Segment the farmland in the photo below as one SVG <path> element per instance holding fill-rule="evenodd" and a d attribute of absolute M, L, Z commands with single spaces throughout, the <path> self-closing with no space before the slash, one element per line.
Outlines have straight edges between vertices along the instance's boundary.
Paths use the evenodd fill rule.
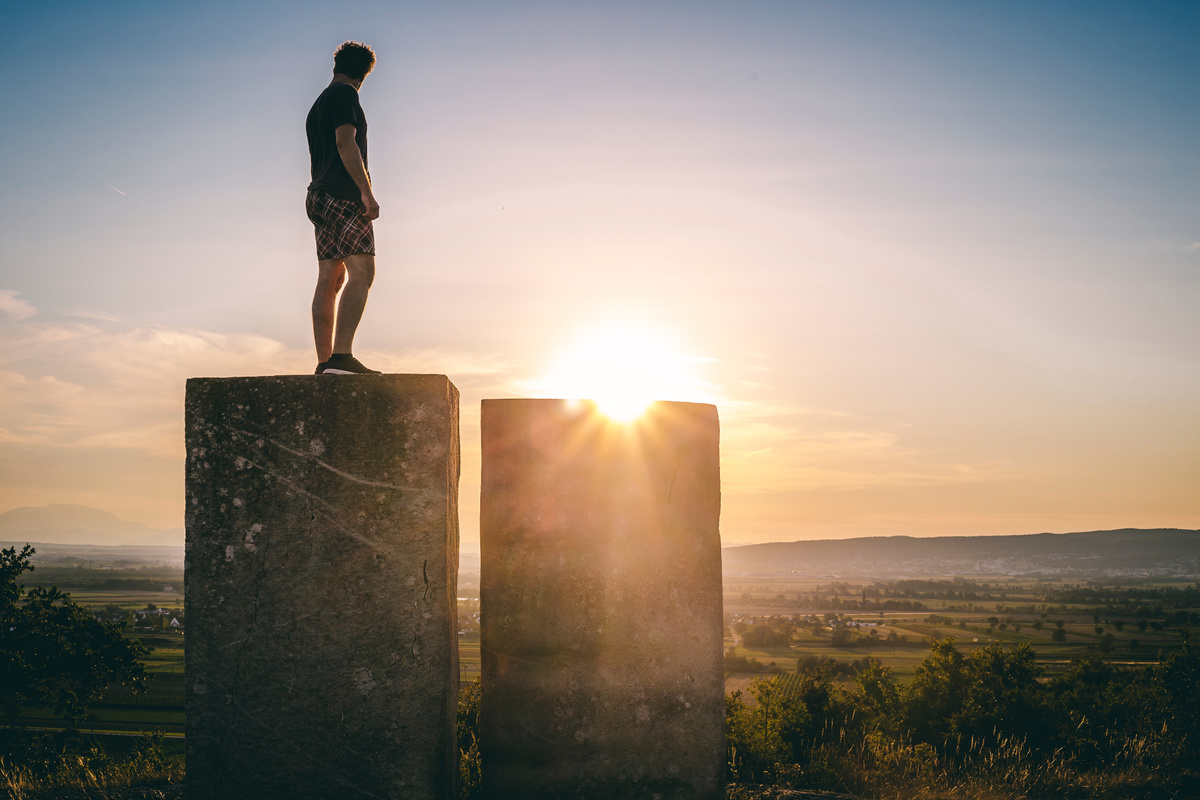
<path fill-rule="evenodd" d="M 1064 670 L 1072 660 L 1092 653 L 1121 666 L 1153 664 L 1180 648 L 1198 621 L 1200 591 L 1195 584 L 1141 582 L 1130 586 L 1014 579 L 1003 576 L 976 580 L 944 578 L 882 582 L 847 582 L 760 576 L 726 579 L 724 604 L 729 691 L 740 687 L 761 671 L 795 672 L 832 658 L 842 678 L 849 681 L 868 657 L 888 666 L 901 682 L 909 680 L 935 640 L 952 639 L 964 653 L 991 643 L 1031 645 L 1047 675 Z"/>
<path fill-rule="evenodd" d="M 744 689 L 757 677 L 769 673 L 797 675 L 823 665 L 848 684 L 870 659 L 890 668 L 900 683 L 910 680 L 917 666 L 929 655 L 932 641 L 950 639 L 965 653 L 991 643 L 1030 644 L 1048 676 L 1064 670 L 1072 660 L 1091 653 L 1119 666 L 1153 665 L 1181 647 L 1200 610 L 1200 590 L 1192 583 L 1148 580 L 1108 584 L 994 576 L 965 579 L 941 576 L 891 581 L 839 581 L 768 575 L 764 576 L 727 576 L 724 587 L 726 691 Z M 185 632 L 133 620 L 133 615 L 150 607 L 182 610 L 183 573 L 178 566 L 67 564 L 44 564 L 26 578 L 29 585 L 56 585 L 70 592 L 73 600 L 108 618 L 126 619 L 128 635 L 151 649 L 142 662 L 151 677 L 149 693 L 136 694 L 113 688 L 91 707 L 83 729 L 112 732 L 159 730 L 176 737 L 183 734 L 183 681 Z M 479 603 L 477 576 L 464 574 L 459 593 L 457 634 L 462 682 L 480 677 Z M 22 724 L 50 728 L 68 727 L 47 709 L 27 706 L 20 711 Z"/>

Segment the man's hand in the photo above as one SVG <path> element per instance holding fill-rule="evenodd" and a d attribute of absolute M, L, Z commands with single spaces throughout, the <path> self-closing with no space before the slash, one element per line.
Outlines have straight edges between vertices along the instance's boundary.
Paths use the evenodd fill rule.
<path fill-rule="evenodd" d="M 354 125 L 344 124 L 335 129 L 335 140 L 339 154 L 348 173 L 359 189 L 364 210 L 362 215 L 369 220 L 378 219 L 380 208 L 374 197 L 361 155 L 355 140 L 356 129 Z"/>
<path fill-rule="evenodd" d="M 370 191 L 362 193 L 362 203 L 364 210 L 362 215 L 369 220 L 376 220 L 379 216 L 380 206 Z"/>

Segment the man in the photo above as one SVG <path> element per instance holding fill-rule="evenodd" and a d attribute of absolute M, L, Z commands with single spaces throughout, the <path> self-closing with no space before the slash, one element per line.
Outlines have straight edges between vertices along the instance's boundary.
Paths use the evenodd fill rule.
<path fill-rule="evenodd" d="M 373 221 L 379 216 L 379 205 L 373 194 L 367 164 L 367 124 L 357 93 L 376 60 L 370 46 L 349 40 L 336 49 L 332 82 L 318 97 L 307 116 L 306 127 L 311 163 L 311 178 L 306 201 L 307 214 L 315 227 L 319 273 L 312 305 L 313 329 L 318 361 L 316 374 L 379 373 L 364 366 L 352 354 L 353 338 L 362 315 L 375 272 Z"/>

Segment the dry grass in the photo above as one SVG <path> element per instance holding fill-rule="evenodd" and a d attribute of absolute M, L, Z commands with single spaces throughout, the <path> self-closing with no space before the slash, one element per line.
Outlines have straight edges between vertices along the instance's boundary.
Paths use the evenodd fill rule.
<path fill-rule="evenodd" d="M 967 742 L 963 753 L 953 759 L 924 744 L 905 744 L 873 733 L 854 743 L 821 746 L 807 766 L 780 766 L 777 773 L 779 786 L 842 792 L 873 800 L 1108 800 L 1152 800 L 1185 796 L 1175 779 L 1158 771 L 1161 764 L 1175 762 L 1176 754 L 1165 752 L 1163 743 L 1146 737 L 1129 737 L 1123 742 L 1112 742 L 1120 755 L 1103 766 L 1087 766 L 1061 751 L 1047 757 L 1034 754 L 1022 739 L 1007 738 L 988 746 L 976 741 Z"/>
<path fill-rule="evenodd" d="M 45 800 L 72 797 L 85 797 L 91 800 L 114 800 L 127 795 L 131 787 L 151 787 L 182 783 L 184 776 L 184 765 L 180 760 L 163 757 L 160 736 L 150 735 L 126 757 L 114 758 L 96 747 L 80 754 L 58 754 L 19 764 L 0 758 L 0 798 L 7 800 Z"/>

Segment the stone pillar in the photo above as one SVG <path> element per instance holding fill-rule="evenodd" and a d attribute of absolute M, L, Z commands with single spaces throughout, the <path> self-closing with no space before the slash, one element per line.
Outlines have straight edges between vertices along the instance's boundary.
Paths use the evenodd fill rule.
<path fill-rule="evenodd" d="M 457 795 L 457 487 L 459 482 L 458 389 L 443 375 L 321 376 L 190 379 L 186 399 L 186 746 L 188 800 L 375 798 L 452 798 Z"/>
<path fill-rule="evenodd" d="M 633 424 L 611 423 L 589 403 L 554 400 L 484 400 L 482 410 L 481 578 L 483 679 L 480 719 L 483 796 L 488 800 L 611 800 L 630 799 L 697 800 L 725 797 L 718 415 L 714 405 L 659 402 Z"/>

